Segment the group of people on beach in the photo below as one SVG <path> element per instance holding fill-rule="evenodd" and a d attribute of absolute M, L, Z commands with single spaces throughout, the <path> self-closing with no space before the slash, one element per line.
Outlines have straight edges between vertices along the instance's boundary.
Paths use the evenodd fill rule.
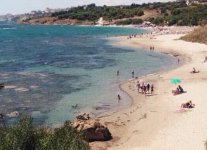
<path fill-rule="evenodd" d="M 136 38 L 137 34 L 132 34 L 128 36 L 127 39 Z"/>
<path fill-rule="evenodd" d="M 149 83 L 144 83 L 143 81 L 141 85 L 139 81 L 137 81 L 136 88 L 137 86 L 137 91 L 140 93 L 145 95 L 145 96 L 149 94 L 151 94 L 152 95 L 154 91 L 154 85 Z M 122 99 L 120 94 L 117 95 L 118 102 Z"/>
<path fill-rule="evenodd" d="M 153 94 L 154 90 L 154 85 L 149 83 L 146 83 L 142 82 L 141 85 L 139 81 L 137 81 L 137 86 L 136 84 L 137 90 L 138 92 L 146 95 L 149 94 Z"/>

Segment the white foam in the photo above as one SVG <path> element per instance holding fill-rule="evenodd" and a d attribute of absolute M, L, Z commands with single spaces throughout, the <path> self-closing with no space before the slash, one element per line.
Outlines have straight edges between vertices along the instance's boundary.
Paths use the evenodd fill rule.
<path fill-rule="evenodd" d="M 17 28 L 1 28 L 4 30 L 15 30 Z"/>
<path fill-rule="evenodd" d="M 40 86 L 31 85 L 30 88 L 35 89 L 39 87 Z"/>
<path fill-rule="evenodd" d="M 17 86 L 11 85 L 3 87 L 6 89 L 12 89 L 17 88 Z"/>
<path fill-rule="evenodd" d="M 29 91 L 29 89 L 25 88 L 16 88 L 15 91 L 24 92 Z"/>

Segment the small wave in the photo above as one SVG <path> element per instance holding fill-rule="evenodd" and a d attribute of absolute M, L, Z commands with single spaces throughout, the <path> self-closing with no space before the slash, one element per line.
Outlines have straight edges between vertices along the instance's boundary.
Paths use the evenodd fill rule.
<path fill-rule="evenodd" d="M 1 28 L 4 30 L 16 30 L 16 28 Z"/>
<path fill-rule="evenodd" d="M 35 89 L 39 87 L 40 86 L 31 85 L 30 88 Z"/>
<path fill-rule="evenodd" d="M 15 91 L 24 92 L 26 92 L 30 90 L 26 88 L 25 88 L 16 88 Z"/>
<path fill-rule="evenodd" d="M 38 73 L 39 76 L 43 77 L 47 77 L 47 75 L 42 73 Z"/>
<path fill-rule="evenodd" d="M 17 88 L 17 86 L 11 85 L 3 87 L 6 89 L 13 89 Z"/>
<path fill-rule="evenodd" d="M 5 77 L 9 75 L 5 73 L 0 73 L 1 78 L 2 77 Z"/>
<path fill-rule="evenodd" d="M 49 41 L 47 40 L 43 40 L 42 43 L 49 43 Z"/>
<path fill-rule="evenodd" d="M 33 75 L 31 74 L 33 73 L 28 72 L 20 72 L 16 74 L 27 76 Z"/>

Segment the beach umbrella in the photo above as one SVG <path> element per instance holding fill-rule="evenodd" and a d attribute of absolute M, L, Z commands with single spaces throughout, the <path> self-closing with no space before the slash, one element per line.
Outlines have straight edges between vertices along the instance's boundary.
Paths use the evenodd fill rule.
<path fill-rule="evenodd" d="M 182 81 L 178 78 L 173 78 L 168 81 L 173 84 L 177 84 L 181 82 Z"/>

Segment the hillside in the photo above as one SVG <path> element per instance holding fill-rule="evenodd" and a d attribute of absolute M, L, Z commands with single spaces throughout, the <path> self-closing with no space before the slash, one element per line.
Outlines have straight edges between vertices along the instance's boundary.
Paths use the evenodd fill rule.
<path fill-rule="evenodd" d="M 133 24 L 140 24 L 144 21 L 149 21 L 154 24 L 159 25 L 179 25 L 181 26 L 202 25 L 207 23 L 207 4 L 194 4 L 188 7 L 185 2 L 169 2 L 165 3 L 157 2 L 155 3 L 151 3 L 139 5 L 137 4 L 132 4 L 128 6 L 97 6 L 94 4 L 84 6 L 80 6 L 72 8 L 66 11 L 61 11 L 49 14 L 47 14 L 42 17 L 31 17 L 18 20 L 19 23 L 34 24 L 83 24 L 90 25 L 98 24 L 98 20 L 102 17 L 104 21 L 103 25 L 116 24 L 122 25 Z"/>
<path fill-rule="evenodd" d="M 201 27 L 195 30 L 191 33 L 181 38 L 181 39 L 192 42 L 195 42 L 207 44 L 207 25 L 202 27 Z"/>

